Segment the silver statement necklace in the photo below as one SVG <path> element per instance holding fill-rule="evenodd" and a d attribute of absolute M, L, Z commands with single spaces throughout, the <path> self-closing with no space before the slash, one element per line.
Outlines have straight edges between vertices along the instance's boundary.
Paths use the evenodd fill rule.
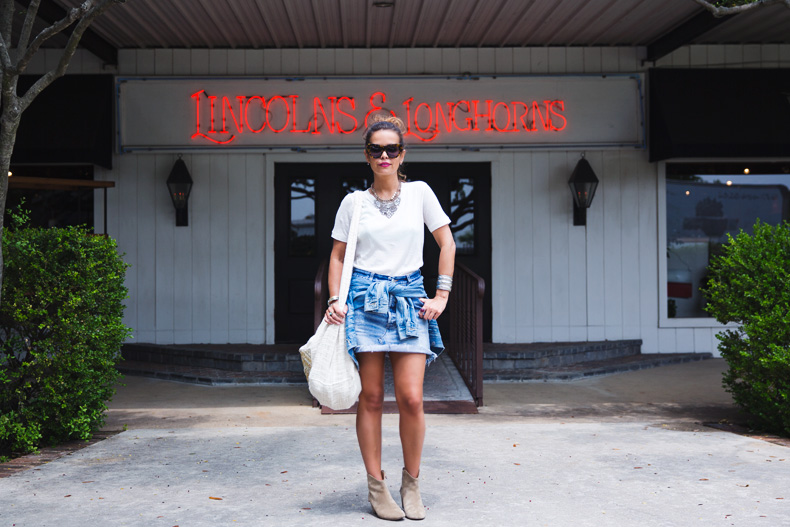
<path fill-rule="evenodd" d="M 370 189 L 375 199 L 375 205 L 381 214 L 388 218 L 392 217 L 396 211 L 400 203 L 401 183 L 400 181 L 398 188 L 392 198 L 385 200 L 381 199 L 376 192 L 372 185 Z"/>

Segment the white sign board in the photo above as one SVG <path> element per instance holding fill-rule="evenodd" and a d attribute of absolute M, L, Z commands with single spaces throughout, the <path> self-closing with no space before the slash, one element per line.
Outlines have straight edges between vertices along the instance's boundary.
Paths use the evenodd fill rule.
<path fill-rule="evenodd" d="M 378 111 L 389 111 L 406 122 L 406 140 L 410 147 L 483 146 L 642 146 L 645 141 L 640 76 L 616 75 L 606 76 L 413 77 L 344 77 L 256 78 L 118 78 L 119 147 L 121 151 L 171 149 L 298 148 L 358 145 L 369 116 Z"/>

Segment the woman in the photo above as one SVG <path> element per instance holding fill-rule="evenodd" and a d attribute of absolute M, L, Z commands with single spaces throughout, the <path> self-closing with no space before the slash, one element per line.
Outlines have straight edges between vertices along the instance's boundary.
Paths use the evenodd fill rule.
<path fill-rule="evenodd" d="M 358 404 L 356 425 L 358 440 L 367 474 L 370 502 L 377 517 L 390 520 L 425 518 L 418 482 L 425 429 L 423 406 L 423 383 L 425 368 L 443 349 L 436 320 L 445 309 L 451 287 L 454 265 L 455 245 L 447 217 L 429 186 L 423 182 L 406 182 L 400 169 L 405 157 L 403 134 L 405 127 L 400 118 L 379 116 L 373 118 L 365 133 L 365 157 L 373 172 L 374 182 L 364 195 L 352 276 L 347 306 L 336 303 L 353 207 L 353 195 L 346 196 L 339 209 L 332 234 L 334 241 L 330 260 L 328 282 L 330 297 L 325 319 L 330 324 L 345 324 L 349 352 L 359 368 L 362 388 Z M 386 486 L 381 464 L 385 353 L 389 353 L 394 377 L 395 394 L 400 416 L 400 433 L 404 462 L 402 473 L 401 500 L 403 511 L 395 502 Z M 427 225 L 441 249 L 439 261 L 439 279 L 435 296 L 427 299 L 421 274 L 424 233 L 423 225 Z"/>

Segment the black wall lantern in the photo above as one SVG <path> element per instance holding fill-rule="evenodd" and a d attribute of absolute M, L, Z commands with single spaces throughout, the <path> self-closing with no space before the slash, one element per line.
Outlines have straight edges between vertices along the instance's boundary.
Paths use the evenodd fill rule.
<path fill-rule="evenodd" d="M 583 153 L 581 158 L 574 169 L 568 182 L 573 196 L 574 207 L 573 208 L 573 225 L 586 225 L 586 210 L 590 207 L 598 185 L 599 181 Z"/>
<path fill-rule="evenodd" d="M 168 189 L 176 211 L 176 226 L 188 226 L 188 201 L 193 182 L 186 165 L 179 155 L 166 182 Z"/>

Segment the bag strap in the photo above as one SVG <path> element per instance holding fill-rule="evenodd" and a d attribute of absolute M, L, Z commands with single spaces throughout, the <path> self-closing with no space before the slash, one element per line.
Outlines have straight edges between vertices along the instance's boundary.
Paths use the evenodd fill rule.
<path fill-rule="evenodd" d="M 366 191 L 356 191 L 354 194 L 354 208 L 346 247 L 338 297 L 338 303 L 342 305 L 346 304 L 351 278 L 356 248 L 358 232 L 358 228 L 364 196 L 361 194 Z"/>

